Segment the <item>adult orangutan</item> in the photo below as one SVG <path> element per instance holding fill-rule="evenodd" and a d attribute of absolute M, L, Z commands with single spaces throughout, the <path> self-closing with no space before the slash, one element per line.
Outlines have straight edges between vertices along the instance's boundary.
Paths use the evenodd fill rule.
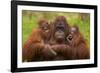
<path fill-rule="evenodd" d="M 54 57 L 54 60 L 63 60 L 72 58 L 68 56 L 71 54 L 70 46 L 66 44 L 66 37 L 69 33 L 69 26 L 67 21 L 65 17 L 63 16 L 60 16 L 56 17 L 56 18 L 53 24 L 53 25 L 52 29 L 53 27 L 52 32 L 52 37 L 50 43 L 52 47 L 52 48 L 56 54 L 56 57 Z"/>

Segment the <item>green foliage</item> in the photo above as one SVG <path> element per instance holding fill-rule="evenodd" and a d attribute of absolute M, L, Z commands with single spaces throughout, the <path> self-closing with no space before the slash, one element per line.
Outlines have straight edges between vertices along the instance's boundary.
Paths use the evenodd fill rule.
<path fill-rule="evenodd" d="M 22 21 L 23 27 L 22 25 L 23 33 L 22 32 L 23 37 L 22 35 L 23 40 L 21 41 L 25 42 L 25 41 L 31 33 L 34 28 L 38 27 L 38 24 L 37 24 L 39 20 L 44 18 L 49 20 L 50 21 L 54 21 L 55 19 L 55 17 L 59 16 L 62 15 L 60 16 L 65 16 L 68 21 L 68 22 L 71 26 L 76 25 L 78 26 L 80 31 L 83 35 L 86 40 L 87 40 L 88 46 L 90 45 L 90 15 L 89 14 L 81 13 L 74 13 L 68 12 L 70 13 L 66 12 L 45 12 L 31 11 L 27 10 L 29 11 L 23 10 L 22 15 Z"/>

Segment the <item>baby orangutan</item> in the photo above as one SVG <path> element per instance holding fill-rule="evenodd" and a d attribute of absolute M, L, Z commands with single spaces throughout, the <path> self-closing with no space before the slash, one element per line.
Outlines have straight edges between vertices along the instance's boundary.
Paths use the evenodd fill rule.
<path fill-rule="evenodd" d="M 80 32 L 77 26 L 73 26 L 70 28 L 70 32 L 66 39 L 67 39 L 67 44 L 71 47 L 72 53 L 72 59 L 89 59 L 90 58 L 89 49 L 85 40 L 83 36 Z"/>
<path fill-rule="evenodd" d="M 47 54 L 49 59 L 50 57 L 55 55 L 56 54 L 52 53 L 52 49 L 51 51 L 50 46 L 48 43 L 49 40 L 51 36 L 51 26 L 48 22 L 48 21 L 44 19 L 45 20 L 40 20 L 38 24 L 39 24 L 39 27 L 33 30 L 31 34 L 27 40 L 23 45 L 22 53 L 22 57 L 23 63 L 25 61 L 29 62 L 33 61 L 37 61 L 44 60 L 44 58 L 47 59 L 46 55 L 47 57 Z M 47 51 L 48 53 L 45 55 L 45 54 Z"/>

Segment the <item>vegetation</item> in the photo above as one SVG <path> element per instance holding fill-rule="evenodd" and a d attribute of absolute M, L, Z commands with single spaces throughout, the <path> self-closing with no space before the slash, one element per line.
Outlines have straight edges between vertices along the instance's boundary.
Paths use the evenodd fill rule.
<path fill-rule="evenodd" d="M 37 22 L 41 19 L 45 18 L 49 20 L 50 21 L 54 21 L 55 17 L 60 16 L 60 15 L 65 16 L 68 21 L 68 23 L 72 26 L 73 25 L 77 25 L 79 27 L 80 31 L 83 35 L 86 40 L 87 40 L 88 46 L 90 45 L 90 15 L 86 13 L 77 13 L 73 12 L 75 13 L 67 12 L 44 12 L 40 11 L 42 12 L 36 11 L 28 11 L 30 10 L 26 11 L 28 10 L 23 10 L 22 13 L 22 30 L 23 28 L 22 39 L 23 37 L 22 41 L 25 42 L 25 41 L 31 33 L 34 28 L 38 27 L 38 26 Z"/>

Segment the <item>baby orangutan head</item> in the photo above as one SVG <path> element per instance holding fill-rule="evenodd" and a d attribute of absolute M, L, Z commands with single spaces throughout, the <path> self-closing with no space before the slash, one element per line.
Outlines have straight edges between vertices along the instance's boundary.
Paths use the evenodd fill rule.
<path fill-rule="evenodd" d="M 70 26 L 69 34 L 66 38 L 68 43 L 71 45 L 77 46 L 80 42 L 84 42 L 84 40 L 83 36 L 80 32 L 78 27 L 76 26 L 72 26 L 71 28 Z"/>
<path fill-rule="evenodd" d="M 40 35 L 41 33 L 42 37 L 46 39 L 46 38 L 50 38 L 51 28 L 51 26 L 48 21 L 49 20 L 43 19 L 38 22 L 39 26 L 39 28 L 41 32 Z"/>

